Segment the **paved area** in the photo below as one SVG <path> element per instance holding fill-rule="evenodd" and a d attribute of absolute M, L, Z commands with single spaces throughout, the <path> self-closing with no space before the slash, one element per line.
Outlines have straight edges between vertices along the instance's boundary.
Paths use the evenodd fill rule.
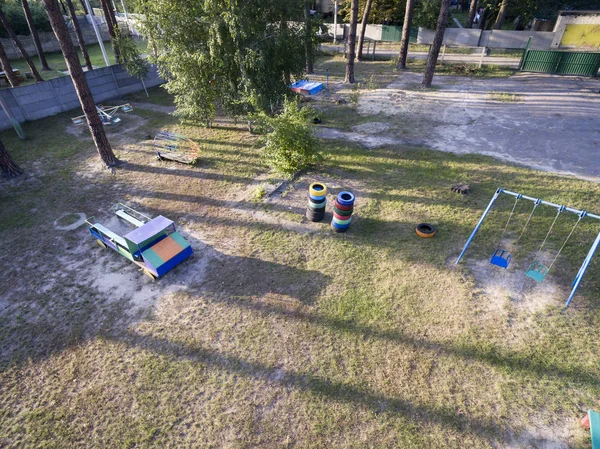
<path fill-rule="evenodd" d="M 548 171 L 566 173 L 589 179 L 600 180 L 600 79 L 532 74 L 523 73 L 509 78 L 497 79 L 484 79 L 443 76 L 434 77 L 434 90 L 423 91 L 418 88 L 423 75 L 414 73 L 404 73 L 393 83 L 382 89 L 362 91 L 357 109 L 362 118 L 351 132 L 322 130 L 321 136 L 362 142 L 366 148 L 396 144 L 427 146 L 438 150 L 457 153 L 478 153 Z"/>

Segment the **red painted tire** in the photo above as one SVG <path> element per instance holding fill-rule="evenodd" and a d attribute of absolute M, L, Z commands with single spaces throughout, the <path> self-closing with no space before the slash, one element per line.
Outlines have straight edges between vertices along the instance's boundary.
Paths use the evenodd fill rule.
<path fill-rule="evenodd" d="M 334 204 L 338 209 L 348 211 L 353 209 L 353 205 L 348 206 L 344 206 L 338 203 L 337 200 L 336 200 Z"/>
<path fill-rule="evenodd" d="M 334 211 L 333 215 L 336 219 L 344 221 L 345 220 L 347 220 L 351 218 L 351 215 L 345 216 L 339 214 L 335 212 Z"/>

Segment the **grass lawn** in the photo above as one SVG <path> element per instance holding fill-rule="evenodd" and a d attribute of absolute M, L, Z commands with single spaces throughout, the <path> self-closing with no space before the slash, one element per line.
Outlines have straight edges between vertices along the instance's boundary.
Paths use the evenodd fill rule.
<path fill-rule="evenodd" d="M 358 83 L 376 86 L 382 86 L 392 81 L 397 74 L 396 65 L 396 58 L 379 57 L 372 61 L 366 61 L 356 65 L 355 70 L 355 76 Z M 442 64 L 438 63 L 436 70 L 436 75 L 451 75 L 468 76 L 481 78 L 496 77 L 509 77 L 517 71 L 513 68 L 490 65 L 485 65 L 479 68 L 475 64 L 459 63 L 446 63 Z M 345 72 L 345 58 L 340 54 L 326 55 L 318 56 L 315 66 L 315 73 L 311 79 L 324 81 L 326 69 L 333 80 L 343 80 Z M 425 71 L 426 59 L 416 59 L 409 56 L 407 63 L 407 70 L 420 73 Z"/>
<path fill-rule="evenodd" d="M 321 141 L 322 165 L 307 172 L 266 201 L 253 201 L 253 192 L 273 176 L 262 162 L 255 137 L 234 121 L 218 120 L 210 130 L 155 110 L 137 108 L 107 133 L 117 154 L 126 163 L 112 173 L 101 168 L 86 128 L 72 125 L 68 113 L 23 125 L 29 140 L 21 141 L 9 130 L 0 137 L 27 175 L 0 185 L 0 446 L 5 447 L 158 448 L 200 447 L 213 448 L 388 448 L 589 447 L 589 435 L 576 423 L 586 409 L 600 407 L 599 346 L 592 343 L 600 322 L 598 260 L 594 260 L 571 309 L 561 310 L 563 295 L 599 229 L 592 221 L 583 221 L 545 285 L 526 282 L 522 272 L 552 221 L 552 211 L 541 211 L 520 247 L 511 276 L 522 289 L 522 296 L 498 297 L 488 279 L 498 279 L 486 262 L 500 239 L 511 201 L 501 201 L 460 266 L 452 264 L 495 189 L 500 186 L 573 206 L 594 209 L 600 190 L 598 184 L 509 165 L 484 156 L 460 156 L 413 147 L 393 146 L 369 150 L 343 142 Z M 111 221 L 110 205 L 121 201 L 152 215 L 162 214 L 174 220 L 197 254 L 154 284 L 122 257 L 96 245 L 85 226 L 68 231 L 56 226 L 72 222 L 72 213 L 84 213 L 105 222 Z M 347 234 L 334 234 L 326 223 L 309 223 L 304 217 L 308 184 L 318 180 L 329 185 L 328 203 L 342 189 L 351 189 L 357 197 L 353 224 Z M 203 149 L 198 167 L 159 162 L 153 157 L 150 139 L 158 129 L 169 129 L 195 139 Z M 330 104 L 323 107 L 324 126 L 341 127 L 352 117 L 364 121 L 351 106 Z M 385 83 L 390 63 L 357 63 L 357 77 Z M 433 239 L 418 238 L 413 230 L 419 222 L 432 222 L 439 230 Z M 548 248 L 557 250 L 571 223 L 560 222 Z M 449 191 L 455 181 L 471 184 L 472 195 L 462 196 Z M 518 208 L 512 238 L 529 213 L 525 206 Z M 150 100 L 162 106 L 169 102 L 153 88 Z M 553 291 L 558 300 L 544 300 Z"/>
<path fill-rule="evenodd" d="M 32 59 L 43 79 L 46 80 L 68 75 L 60 72 L 66 72 L 67 68 L 66 63 L 61 52 L 54 52 L 52 53 L 45 53 L 49 66 L 54 70 L 50 71 L 41 71 L 41 64 L 36 54 L 31 54 Z M 88 45 L 87 48 L 92 66 L 101 68 L 105 66 L 105 62 L 98 43 L 93 45 Z M 21 73 L 30 72 L 30 68 L 23 58 L 10 61 L 13 68 L 19 69 Z M 116 64 L 111 42 L 104 42 L 107 55 L 111 64 Z M 140 40 L 135 40 L 136 45 L 141 53 L 146 52 L 147 42 Z M 85 67 L 85 62 L 78 46 L 76 48 L 82 66 Z M 34 79 L 25 79 L 27 80 L 19 85 L 35 83 Z"/>
<path fill-rule="evenodd" d="M 461 24 L 464 28 L 466 25 L 466 23 L 468 19 L 469 11 L 467 11 L 463 12 L 462 10 L 458 9 L 451 9 L 450 12 L 450 18 L 448 22 L 448 26 L 452 28 L 457 28 L 457 27 L 456 23 L 452 20 L 452 16 L 456 18 Z"/>

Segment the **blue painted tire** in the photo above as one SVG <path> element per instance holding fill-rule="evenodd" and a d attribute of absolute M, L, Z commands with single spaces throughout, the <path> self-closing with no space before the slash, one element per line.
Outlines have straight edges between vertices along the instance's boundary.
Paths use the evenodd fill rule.
<path fill-rule="evenodd" d="M 355 199 L 355 197 L 351 192 L 345 191 L 338 193 L 337 201 L 340 205 L 345 206 L 353 206 Z"/>
<path fill-rule="evenodd" d="M 333 220 L 331 223 L 331 226 L 340 229 L 346 229 L 350 227 L 350 224 L 340 225 L 342 224 L 335 223 Z"/>
<path fill-rule="evenodd" d="M 332 226 L 331 229 L 336 233 L 344 233 L 348 230 L 346 229 L 340 229 Z"/>
<path fill-rule="evenodd" d="M 344 227 L 339 227 L 332 223 L 331 225 L 331 229 L 337 233 L 342 233 L 347 231 L 349 227 L 350 226 Z"/>
<path fill-rule="evenodd" d="M 309 197 L 311 201 L 319 203 L 327 201 L 325 196 L 315 196 L 311 194 L 309 194 Z"/>

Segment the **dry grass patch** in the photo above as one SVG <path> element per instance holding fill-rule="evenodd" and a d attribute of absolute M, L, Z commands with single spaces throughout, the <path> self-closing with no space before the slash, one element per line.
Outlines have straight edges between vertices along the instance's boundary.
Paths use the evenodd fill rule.
<path fill-rule="evenodd" d="M 324 165 L 299 177 L 280 193 L 254 202 L 251 193 L 269 177 L 253 137 L 240 124 L 222 121 L 210 130 L 176 120 L 168 114 L 140 108 L 122 119 L 139 125 L 122 134 L 111 130 L 111 138 L 124 165 L 112 173 L 100 169 L 90 140 L 84 134 L 77 140 L 67 133 L 68 117 L 63 115 L 24 126 L 32 139 L 24 144 L 7 132 L 1 137 L 28 175 L 0 186 L 0 269 L 4 275 L 0 290 L 0 445 L 7 447 L 307 447 L 516 447 L 550 441 L 569 446 L 585 440 L 585 432 L 573 426 L 583 409 L 597 407 L 600 384 L 597 367 L 600 351 L 590 342 L 600 321 L 595 299 L 600 288 L 598 277 L 588 276 L 572 308 L 563 313 L 560 300 L 549 297 L 542 307 L 523 307 L 512 297 L 496 308 L 481 276 L 467 265 L 449 266 L 493 192 L 500 185 L 570 205 L 589 204 L 600 192 L 596 184 L 506 165 L 482 156 L 458 156 L 394 145 L 368 151 L 351 145 L 323 143 Z M 84 227 L 58 231 L 51 224 L 79 212 L 109 220 L 109 205 L 125 201 L 152 215 L 162 214 L 175 220 L 197 254 L 154 284 L 121 257 L 95 246 Z M 325 223 L 308 223 L 304 217 L 308 184 L 316 179 L 328 183 L 330 204 L 336 192 L 348 188 L 358 195 L 351 231 L 340 236 L 329 231 L 330 205 Z M 204 149 L 197 167 L 160 162 L 153 157 L 148 138 L 158 129 L 168 129 L 193 138 Z M 583 223 L 550 282 L 566 286 L 598 229 L 589 222 Z M 501 201 L 467 255 L 469 265 L 487 260 L 498 241 L 509 207 Z M 553 218 L 541 213 L 522 247 L 523 254 L 532 254 Z M 413 228 L 422 220 L 435 224 L 439 231 L 434 239 L 418 239 Z M 473 193 L 466 197 L 449 192 L 456 180 L 470 184 Z M 544 289 L 532 288 L 532 295 L 545 295 Z M 566 223 L 557 226 L 557 234 L 565 232 Z M 517 220 L 525 219 L 526 211 L 518 211 Z M 600 269 L 594 260 L 589 273 Z"/>

